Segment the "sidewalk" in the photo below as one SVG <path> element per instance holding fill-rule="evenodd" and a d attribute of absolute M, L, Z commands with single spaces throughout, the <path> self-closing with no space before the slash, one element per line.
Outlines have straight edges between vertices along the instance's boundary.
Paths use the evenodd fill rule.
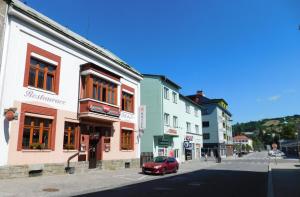
<path fill-rule="evenodd" d="M 299 185 L 300 181 L 300 162 L 297 160 L 292 160 L 282 161 L 275 163 L 276 162 L 271 162 L 269 166 L 269 193 L 268 197 L 299 197 L 300 195 L 300 189 Z"/>
<path fill-rule="evenodd" d="M 154 176 L 141 174 L 141 169 L 134 168 L 136 169 L 127 169 L 110 171 L 106 170 L 91 170 L 84 174 L 71 174 L 51 176 L 32 177 L 28 178 L 23 178 L 0 180 L 0 197 L 21 196 L 69 196 L 76 195 L 110 189 L 141 182 L 162 178 L 163 176 Z M 185 163 L 180 164 L 180 168 L 177 174 L 185 173 L 202 169 L 215 165 L 215 162 L 210 161 L 206 162 L 202 161 L 190 161 Z M 164 176 L 174 176 L 175 174 L 169 174 Z"/>

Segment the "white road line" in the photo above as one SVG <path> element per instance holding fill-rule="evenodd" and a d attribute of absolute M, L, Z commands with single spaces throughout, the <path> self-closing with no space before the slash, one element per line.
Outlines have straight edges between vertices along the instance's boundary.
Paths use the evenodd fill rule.
<path fill-rule="evenodd" d="M 138 178 L 137 180 L 142 180 L 148 176 L 145 175 L 143 176 Z"/>

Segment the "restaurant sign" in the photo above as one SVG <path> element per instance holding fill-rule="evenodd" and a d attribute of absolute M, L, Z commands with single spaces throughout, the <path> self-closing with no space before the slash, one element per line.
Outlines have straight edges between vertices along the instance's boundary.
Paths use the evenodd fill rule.
<path fill-rule="evenodd" d="M 93 105 L 89 105 L 89 110 L 93 112 L 99 113 L 112 116 L 119 117 L 120 115 L 120 114 L 119 110 L 106 106 L 99 106 Z"/>

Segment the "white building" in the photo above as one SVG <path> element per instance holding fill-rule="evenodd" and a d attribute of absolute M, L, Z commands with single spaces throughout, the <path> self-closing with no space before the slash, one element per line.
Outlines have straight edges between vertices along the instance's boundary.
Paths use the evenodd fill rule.
<path fill-rule="evenodd" d="M 182 95 L 180 95 L 179 100 L 180 111 L 181 111 L 179 118 L 180 118 L 180 123 L 179 121 L 181 131 L 180 134 L 180 143 L 183 145 L 181 151 L 182 149 L 182 161 L 187 160 L 200 159 L 201 157 L 201 148 L 203 147 L 202 132 L 202 118 L 201 109 L 199 105 L 188 98 Z"/>
<path fill-rule="evenodd" d="M 243 135 L 240 135 L 233 137 L 233 144 L 236 145 L 249 145 L 252 149 L 253 147 L 253 141 L 252 139 L 247 137 L 248 136 Z"/>
<path fill-rule="evenodd" d="M 210 152 L 212 151 L 219 150 L 220 157 L 224 157 L 233 155 L 233 144 L 231 118 L 231 114 L 228 110 L 228 106 L 227 102 L 223 99 L 210 99 L 204 96 L 203 91 L 198 91 L 197 94 L 189 96 L 188 97 L 203 107 L 202 112 L 202 119 L 203 139 L 203 143 L 204 151 Z"/>
<path fill-rule="evenodd" d="M 92 43 L 32 9 L 17 0 L 12 0 L 9 5 L 5 5 L 5 15 L 3 51 L 1 59 L 0 85 L 0 166 L 8 165 L 59 164 L 64 165 L 70 156 L 81 151 L 72 161 L 84 161 L 91 168 L 101 165 L 103 167 L 110 165 L 114 160 L 123 161 L 123 164 L 139 165 L 140 146 L 138 136 L 138 108 L 140 104 L 140 82 L 142 75 L 110 52 Z"/>

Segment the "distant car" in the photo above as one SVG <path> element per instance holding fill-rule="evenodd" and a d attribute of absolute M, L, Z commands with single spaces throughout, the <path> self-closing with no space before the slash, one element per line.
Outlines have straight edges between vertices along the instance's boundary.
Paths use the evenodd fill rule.
<path fill-rule="evenodd" d="M 285 155 L 282 151 L 278 150 L 271 150 L 270 152 L 269 150 L 269 154 L 268 152 L 269 156 L 274 157 L 284 157 Z"/>
<path fill-rule="evenodd" d="M 177 172 L 179 168 L 179 164 L 175 158 L 173 157 L 158 156 L 153 159 L 153 161 L 149 162 L 143 164 L 142 171 L 145 174 L 159 174 L 163 175 L 167 173 L 175 173 Z"/>

